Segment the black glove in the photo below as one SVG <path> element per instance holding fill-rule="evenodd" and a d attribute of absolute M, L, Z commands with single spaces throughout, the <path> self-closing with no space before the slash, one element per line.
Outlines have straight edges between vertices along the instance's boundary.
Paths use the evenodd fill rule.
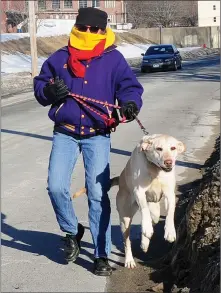
<path fill-rule="evenodd" d="M 121 109 L 121 115 L 126 117 L 127 120 L 132 121 L 133 121 L 139 112 L 138 108 L 135 102 L 131 101 L 129 101 L 123 105 Z"/>
<path fill-rule="evenodd" d="M 51 100 L 52 104 L 56 103 L 63 99 L 69 94 L 68 87 L 65 85 L 63 80 L 61 79 L 60 81 L 59 77 L 56 77 L 54 81 L 54 83 L 49 83 L 43 88 L 43 92 L 45 96 L 46 97 Z"/>
<path fill-rule="evenodd" d="M 116 126 L 118 126 L 120 122 L 119 116 L 116 108 L 114 108 L 112 112 L 112 118 L 114 118 L 116 122 Z"/>

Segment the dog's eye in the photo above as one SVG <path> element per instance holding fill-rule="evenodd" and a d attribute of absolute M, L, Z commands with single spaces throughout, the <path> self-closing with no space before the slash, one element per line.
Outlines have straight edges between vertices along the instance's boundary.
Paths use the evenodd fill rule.
<path fill-rule="evenodd" d="M 174 150 L 176 150 L 176 147 L 171 147 L 172 152 Z"/>
<path fill-rule="evenodd" d="M 162 151 L 164 150 L 160 147 L 157 147 L 156 150 L 158 151 Z"/>

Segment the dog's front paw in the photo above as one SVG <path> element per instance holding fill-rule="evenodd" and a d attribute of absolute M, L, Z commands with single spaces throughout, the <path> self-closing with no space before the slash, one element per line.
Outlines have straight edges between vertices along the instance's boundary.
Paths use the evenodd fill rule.
<path fill-rule="evenodd" d="M 171 243 L 175 241 L 176 239 L 176 231 L 174 226 L 167 226 L 166 224 L 165 228 L 165 232 L 164 236 L 165 240 L 166 240 Z"/>
<path fill-rule="evenodd" d="M 142 234 L 149 239 L 151 239 L 152 236 L 154 231 L 153 232 L 153 228 L 152 224 L 148 225 L 143 226 L 142 224 Z"/>
<path fill-rule="evenodd" d="M 131 269 L 135 268 L 136 266 L 136 264 L 133 258 L 134 257 L 129 257 L 125 259 L 125 267 Z"/>
<path fill-rule="evenodd" d="M 141 245 L 141 249 L 146 253 L 148 250 L 150 242 L 150 239 L 146 237 L 142 234 Z"/>

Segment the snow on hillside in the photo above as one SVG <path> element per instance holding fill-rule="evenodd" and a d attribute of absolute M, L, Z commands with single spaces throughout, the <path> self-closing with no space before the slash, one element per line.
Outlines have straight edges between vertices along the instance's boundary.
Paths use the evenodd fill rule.
<path fill-rule="evenodd" d="M 38 21 L 37 37 L 41 37 L 56 36 L 60 35 L 69 34 L 76 20 L 52 19 L 47 19 Z M 22 54 L 19 52 L 16 54 L 12 54 L 8 55 L 7 53 L 2 51 L 1 62 L 1 73 L 29 72 L 31 71 L 31 57 L 28 55 Z M 124 43 L 116 48 L 124 55 L 125 58 L 133 58 L 140 57 L 142 52 L 143 54 L 151 44 L 132 44 Z M 1 34 L 1 42 L 3 42 L 11 40 L 15 40 L 26 37 L 29 37 L 29 33 L 8 33 L 6 34 Z M 46 58 L 39 57 L 38 59 L 38 63 L 39 69 Z M 188 50 L 187 47 L 182 50 Z M 189 50 L 191 50 L 195 48 L 190 48 Z"/>

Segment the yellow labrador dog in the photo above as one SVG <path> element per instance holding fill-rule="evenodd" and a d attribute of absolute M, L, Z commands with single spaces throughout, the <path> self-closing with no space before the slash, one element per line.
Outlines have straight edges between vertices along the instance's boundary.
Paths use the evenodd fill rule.
<path fill-rule="evenodd" d="M 132 268 L 136 266 L 132 253 L 130 239 L 130 228 L 133 216 L 139 208 L 141 215 L 141 222 L 142 232 L 141 247 L 144 252 L 147 252 L 153 232 L 153 223 L 157 224 L 160 218 L 160 200 L 164 200 L 167 214 L 165 224 L 165 232 L 164 237 L 167 241 L 172 242 L 176 240 L 176 233 L 174 224 L 175 200 L 175 186 L 176 184 L 174 167 L 177 156 L 185 150 L 184 144 L 173 137 L 159 134 L 149 136 L 144 136 L 140 143 L 135 148 L 125 168 L 122 172 L 119 178 L 119 189 L 116 200 L 118 213 L 119 213 L 121 229 L 123 234 L 125 249 L 125 267 Z"/>
<path fill-rule="evenodd" d="M 133 151 L 131 156 L 120 176 L 112 179 L 112 186 L 119 185 L 119 189 L 116 200 L 117 208 L 119 215 L 121 228 L 124 240 L 125 252 L 125 267 L 132 268 L 136 266 L 132 253 L 130 239 L 130 228 L 133 217 L 139 208 L 141 215 L 141 222 L 142 232 L 141 247 L 146 253 L 153 233 L 153 222 L 155 225 L 159 221 L 161 212 L 160 207 L 160 200 L 164 202 L 167 215 L 165 223 L 165 232 L 164 237 L 167 241 L 172 242 L 176 240 L 176 233 L 174 224 L 175 200 L 175 188 L 176 182 L 174 169 L 177 156 L 185 150 L 184 144 L 171 136 L 159 134 L 155 134 L 150 136 L 144 136 L 140 142 Z M 87 190 L 83 188 L 75 194 L 74 198 L 79 196 Z"/>

